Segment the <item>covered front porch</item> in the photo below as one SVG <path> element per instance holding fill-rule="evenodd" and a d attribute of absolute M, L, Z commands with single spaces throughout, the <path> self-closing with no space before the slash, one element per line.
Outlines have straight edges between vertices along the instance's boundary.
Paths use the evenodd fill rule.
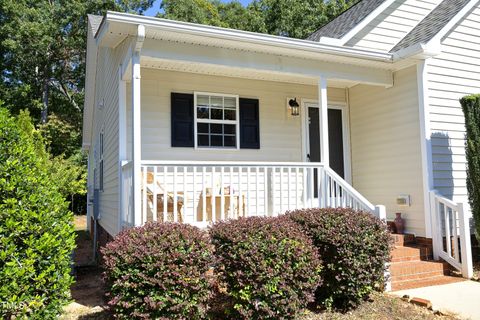
<path fill-rule="evenodd" d="M 349 89 L 361 85 L 385 90 L 393 84 L 390 56 L 372 52 L 349 52 L 325 53 L 314 45 L 304 42 L 308 50 L 294 50 L 288 38 L 274 46 L 257 43 L 249 50 L 238 48 L 245 45 L 233 40 L 219 42 L 199 34 L 190 34 L 181 42 L 176 41 L 179 30 L 174 34 L 164 30 L 160 39 L 156 27 L 139 25 L 130 31 L 135 36 L 119 41 L 125 30 L 116 39 L 110 34 L 105 37 L 118 44 L 116 49 L 123 58 L 119 73 L 119 130 L 120 228 L 152 221 L 173 221 L 205 226 L 215 221 L 245 216 L 274 216 L 289 210 L 312 207 L 350 207 L 370 211 L 383 218 L 386 214 L 383 206 L 376 206 L 352 187 L 353 175 Z M 242 111 L 242 101 L 256 105 L 257 116 Z M 296 101 L 300 110 L 296 113 L 291 101 Z M 213 116 L 214 110 L 222 112 L 223 116 Z M 174 106 L 174 99 L 181 101 Z"/>

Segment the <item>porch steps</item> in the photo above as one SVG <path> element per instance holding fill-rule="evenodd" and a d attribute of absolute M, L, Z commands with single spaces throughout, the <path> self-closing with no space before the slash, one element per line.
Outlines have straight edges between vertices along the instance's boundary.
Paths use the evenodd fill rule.
<path fill-rule="evenodd" d="M 392 234 L 394 241 L 394 247 L 391 252 L 390 276 L 392 291 L 417 288 L 429 286 L 445 284 L 461 281 L 463 281 L 463 278 L 450 276 L 452 270 L 449 264 L 443 261 L 437 261 L 433 260 L 433 250 L 431 245 L 422 244 L 411 234 Z"/>

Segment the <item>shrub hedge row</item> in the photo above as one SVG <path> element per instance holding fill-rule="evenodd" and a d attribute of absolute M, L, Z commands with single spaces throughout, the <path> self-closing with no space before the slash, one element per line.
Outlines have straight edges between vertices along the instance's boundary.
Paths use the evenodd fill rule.
<path fill-rule="evenodd" d="M 0 319 L 57 319 L 64 305 L 69 301 L 71 280 L 71 254 L 75 245 L 75 238 L 72 213 L 68 211 L 68 205 L 60 191 L 57 182 L 51 178 L 47 166 L 49 160 L 40 136 L 33 126 L 27 113 L 23 112 L 15 119 L 4 108 L 0 107 Z"/>
<path fill-rule="evenodd" d="M 218 270 L 219 282 L 225 285 L 228 293 L 232 300 L 233 307 L 225 312 L 234 318 L 253 319 L 293 319 L 300 310 L 306 307 L 307 303 L 313 301 L 315 289 L 321 284 L 320 272 L 321 264 L 317 253 L 310 240 L 295 223 L 286 219 L 264 218 L 254 217 L 217 223 L 210 231 L 216 254 L 216 266 Z"/>
<path fill-rule="evenodd" d="M 154 223 L 149 223 L 142 227 L 129 229 L 122 232 L 102 249 L 106 278 L 108 303 L 117 318 L 132 319 L 201 319 L 205 317 L 207 312 L 207 302 L 210 296 L 210 286 L 208 280 L 208 271 L 213 260 L 211 244 L 206 234 L 197 228 L 186 224 Z"/>
<path fill-rule="evenodd" d="M 349 309 L 357 305 L 375 289 L 383 289 L 385 265 L 390 259 L 390 251 L 391 237 L 384 223 L 370 213 L 352 210 L 353 209 L 311 209 L 299 210 L 288 213 L 287 216 L 301 226 L 313 241 L 324 263 L 321 273 L 324 284 L 317 289 L 316 296 L 318 302 L 329 308 L 333 307 L 339 309 Z"/>
<path fill-rule="evenodd" d="M 222 306 L 222 318 L 243 319 L 292 319 L 315 298 L 317 304 L 345 310 L 354 307 L 373 290 L 383 288 L 385 265 L 390 256 L 390 238 L 385 224 L 370 214 L 349 209 L 309 209 L 290 212 L 278 218 L 245 218 L 217 223 L 207 232 L 188 225 L 152 223 L 145 226 L 124 231 L 103 249 L 109 302 L 117 318 L 142 319 L 157 318 L 180 319 L 194 319 L 209 318 L 208 307 L 212 302 L 212 292 L 219 287 L 229 301 Z"/>

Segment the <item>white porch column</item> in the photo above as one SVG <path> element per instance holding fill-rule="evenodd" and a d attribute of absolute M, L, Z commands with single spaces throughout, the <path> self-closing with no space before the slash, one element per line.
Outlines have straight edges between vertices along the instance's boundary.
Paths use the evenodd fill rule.
<path fill-rule="evenodd" d="M 319 114 L 320 139 L 321 162 L 325 164 L 325 166 L 329 167 L 329 153 L 328 120 L 328 111 L 327 88 L 327 79 L 323 76 L 321 76 L 318 82 L 318 92 Z"/>
<path fill-rule="evenodd" d="M 119 137 L 119 155 L 118 153 L 119 174 L 118 179 L 119 177 L 119 205 L 120 209 L 118 219 L 118 230 L 119 232 L 123 229 L 124 225 L 123 225 L 126 220 L 126 216 L 127 208 L 125 208 L 124 189 L 124 179 L 122 167 L 123 161 L 127 159 L 127 136 L 126 132 L 127 128 L 126 115 L 126 81 L 123 79 L 122 68 L 120 65 L 118 75 L 119 79 L 118 90 L 118 106 L 119 110 L 118 117 L 119 125 L 118 123 Z"/>
<path fill-rule="evenodd" d="M 132 149 L 133 171 L 133 190 L 134 226 L 139 226 L 142 224 L 141 217 L 142 217 L 141 210 L 141 108 L 140 89 L 141 91 L 140 83 L 140 56 L 137 51 L 132 58 L 132 103 Z"/>
<path fill-rule="evenodd" d="M 141 106 L 141 92 L 140 59 L 140 53 L 145 36 L 145 27 L 139 24 L 137 32 L 137 37 L 132 58 L 132 77 L 131 82 L 132 90 L 132 150 L 133 172 L 133 198 L 134 226 L 139 226 L 143 224 L 142 217 L 141 186 Z"/>

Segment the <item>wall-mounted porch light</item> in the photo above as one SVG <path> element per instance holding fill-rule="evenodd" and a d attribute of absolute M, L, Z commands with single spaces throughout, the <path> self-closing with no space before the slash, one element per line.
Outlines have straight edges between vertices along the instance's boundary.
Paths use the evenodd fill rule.
<path fill-rule="evenodd" d="M 294 99 L 289 99 L 288 103 L 291 113 L 292 116 L 299 116 L 300 108 L 299 104 L 296 99 L 297 98 L 292 98 Z"/>

